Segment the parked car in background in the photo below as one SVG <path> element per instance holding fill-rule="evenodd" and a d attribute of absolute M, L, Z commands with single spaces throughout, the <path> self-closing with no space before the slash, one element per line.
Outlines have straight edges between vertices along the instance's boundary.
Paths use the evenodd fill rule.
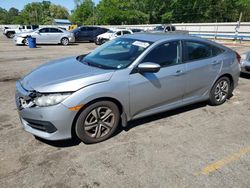
<path fill-rule="evenodd" d="M 179 34 L 189 34 L 189 31 L 185 30 L 177 30 L 175 26 L 170 24 L 164 25 L 165 24 L 157 26 L 152 30 L 150 30 L 152 31 L 148 30 L 153 33 L 164 33 Z"/>
<path fill-rule="evenodd" d="M 108 30 L 109 29 L 100 27 L 92 26 L 83 26 L 79 27 L 71 31 L 74 34 L 76 42 L 85 41 L 93 42 L 95 41 L 97 36 L 108 31 Z"/>
<path fill-rule="evenodd" d="M 95 43 L 98 45 L 100 45 L 106 42 L 115 38 L 120 37 L 127 34 L 133 34 L 133 31 L 129 29 L 111 29 L 107 32 L 97 36 Z"/>
<path fill-rule="evenodd" d="M 232 50 L 217 43 L 200 38 L 184 35 L 144 33 L 125 35 L 115 39 L 101 46 L 90 53 L 74 57 L 66 58 L 46 64 L 33 71 L 16 83 L 16 103 L 22 124 L 25 130 L 39 137 L 50 140 L 57 140 L 68 139 L 76 135 L 85 143 L 97 143 L 110 137 L 119 126 L 126 126 L 129 121 L 201 101 L 208 101 L 212 105 L 221 105 L 230 97 L 238 82 L 240 71 L 240 56 Z"/>
<path fill-rule="evenodd" d="M 66 46 L 67 45 L 70 43 L 76 42 L 73 34 L 63 29 L 54 27 L 45 27 L 43 28 L 37 29 L 33 31 L 29 32 L 26 32 L 18 34 L 14 37 L 14 40 L 15 44 L 20 45 L 24 44 L 27 45 L 28 45 L 28 37 L 30 36 L 34 38 L 36 38 L 36 43 L 39 44 L 61 44 Z"/>
<path fill-rule="evenodd" d="M 143 31 L 145 30 L 141 29 L 134 28 L 130 30 L 134 33 L 145 32 Z"/>
<path fill-rule="evenodd" d="M 246 53 L 241 56 L 242 57 L 241 60 L 241 72 L 244 73 L 250 74 L 250 51 Z"/>
<path fill-rule="evenodd" d="M 163 32 L 176 31 L 176 30 L 175 26 L 171 25 L 159 25 L 161 26 L 156 26 L 153 31 L 158 32 Z"/>
<path fill-rule="evenodd" d="M 4 30 L 3 34 L 6 35 L 7 38 L 14 38 L 15 34 L 18 34 L 19 33 L 32 31 L 40 27 L 37 25 L 21 25 L 23 26 L 19 26 L 19 27 L 14 29 L 12 28 L 8 28 Z"/>

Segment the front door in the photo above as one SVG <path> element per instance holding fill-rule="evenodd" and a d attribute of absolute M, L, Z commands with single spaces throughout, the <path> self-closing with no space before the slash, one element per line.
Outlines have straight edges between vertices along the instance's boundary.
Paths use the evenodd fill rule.
<path fill-rule="evenodd" d="M 47 43 L 48 41 L 49 28 L 43 28 L 38 31 L 40 32 L 33 32 L 35 33 L 31 36 L 35 38 L 36 38 L 36 42 L 39 43 Z"/>
<path fill-rule="evenodd" d="M 142 115 L 147 115 L 147 113 L 157 112 L 168 108 L 173 105 L 181 105 L 186 83 L 185 78 L 186 64 L 182 64 L 180 61 L 180 52 L 181 46 L 179 41 L 174 41 L 162 44 L 155 48 L 146 56 L 142 62 L 151 62 L 160 64 L 161 68 L 159 72 L 155 73 L 134 73 L 130 74 L 129 78 L 130 96 L 130 112 L 131 116 L 136 117 Z"/>

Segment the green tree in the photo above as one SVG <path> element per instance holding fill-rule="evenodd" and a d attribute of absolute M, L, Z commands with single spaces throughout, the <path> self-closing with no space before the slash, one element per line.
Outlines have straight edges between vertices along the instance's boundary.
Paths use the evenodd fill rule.
<path fill-rule="evenodd" d="M 4 9 L 0 7 L 0 24 L 7 24 L 7 12 L 8 14 L 7 10 Z"/>
<path fill-rule="evenodd" d="M 24 24 L 52 24 L 54 18 L 60 18 L 65 19 L 69 17 L 69 14 L 66 8 L 59 5 L 50 4 L 52 3 L 49 1 L 44 1 L 42 2 L 36 2 L 30 3 L 26 5 L 25 6 L 21 13 L 21 17 L 23 18 L 24 22 Z"/>
<path fill-rule="evenodd" d="M 95 24 L 94 14 L 95 8 L 94 2 L 91 0 L 84 0 L 80 3 L 82 4 L 78 4 L 77 8 L 74 10 L 70 18 L 73 23 L 81 25 L 81 24 L 92 25 L 90 24 Z"/>
<path fill-rule="evenodd" d="M 7 23 L 13 24 L 17 24 L 21 21 L 22 23 L 22 18 L 20 17 L 19 10 L 13 7 L 11 8 L 10 8 L 7 14 Z"/>
<path fill-rule="evenodd" d="M 249 22 L 250 20 L 250 0 L 240 0 L 237 2 L 237 6 L 239 7 L 239 12 L 242 12 L 243 13 L 242 20 L 243 21 Z"/>
<path fill-rule="evenodd" d="M 57 5 L 51 4 L 49 8 L 50 14 L 50 15 L 52 18 L 65 19 L 69 18 L 69 13 L 67 9 L 66 8 L 59 5 Z"/>
<path fill-rule="evenodd" d="M 148 18 L 149 20 L 148 14 L 142 12 L 135 0 L 130 0 L 126 1 L 120 0 L 102 0 L 97 6 L 97 23 L 100 24 L 109 24 L 113 25 L 126 24 L 137 24 L 148 23 Z"/>

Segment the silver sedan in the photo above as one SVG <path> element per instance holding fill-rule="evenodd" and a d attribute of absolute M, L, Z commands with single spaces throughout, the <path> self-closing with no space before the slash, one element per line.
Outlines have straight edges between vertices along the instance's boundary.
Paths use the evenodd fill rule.
<path fill-rule="evenodd" d="M 14 41 L 17 45 L 21 45 L 23 44 L 28 45 L 28 36 L 30 36 L 34 38 L 36 38 L 36 43 L 39 44 L 61 44 L 66 46 L 67 45 L 70 43 L 71 43 L 75 42 L 75 38 L 73 34 L 67 31 L 60 28 L 50 27 L 46 27 L 44 28 L 37 29 L 35 30 L 30 32 L 26 32 L 18 34 L 14 37 Z"/>
<path fill-rule="evenodd" d="M 238 84 L 240 69 L 240 56 L 231 49 L 207 40 L 186 35 L 151 34 L 144 33 L 140 34 L 126 35 L 115 39 L 104 44 L 89 54 L 57 60 L 42 66 L 32 72 L 17 82 L 16 102 L 22 124 L 25 130 L 39 137 L 50 140 L 66 139 L 76 135 L 85 143 L 94 143 L 102 141 L 110 137 L 119 126 L 126 126 L 129 121 L 201 101 L 207 101 L 212 105 L 220 105 L 230 98 L 234 89 Z"/>

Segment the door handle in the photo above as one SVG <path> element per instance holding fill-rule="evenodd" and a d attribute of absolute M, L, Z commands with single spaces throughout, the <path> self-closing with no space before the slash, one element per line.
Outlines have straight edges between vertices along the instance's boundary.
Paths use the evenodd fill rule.
<path fill-rule="evenodd" d="M 175 74 L 175 76 L 179 76 L 184 74 L 185 73 L 181 70 L 177 70 Z"/>
<path fill-rule="evenodd" d="M 215 65 L 217 65 L 221 63 L 220 61 L 214 61 L 210 64 Z"/>

